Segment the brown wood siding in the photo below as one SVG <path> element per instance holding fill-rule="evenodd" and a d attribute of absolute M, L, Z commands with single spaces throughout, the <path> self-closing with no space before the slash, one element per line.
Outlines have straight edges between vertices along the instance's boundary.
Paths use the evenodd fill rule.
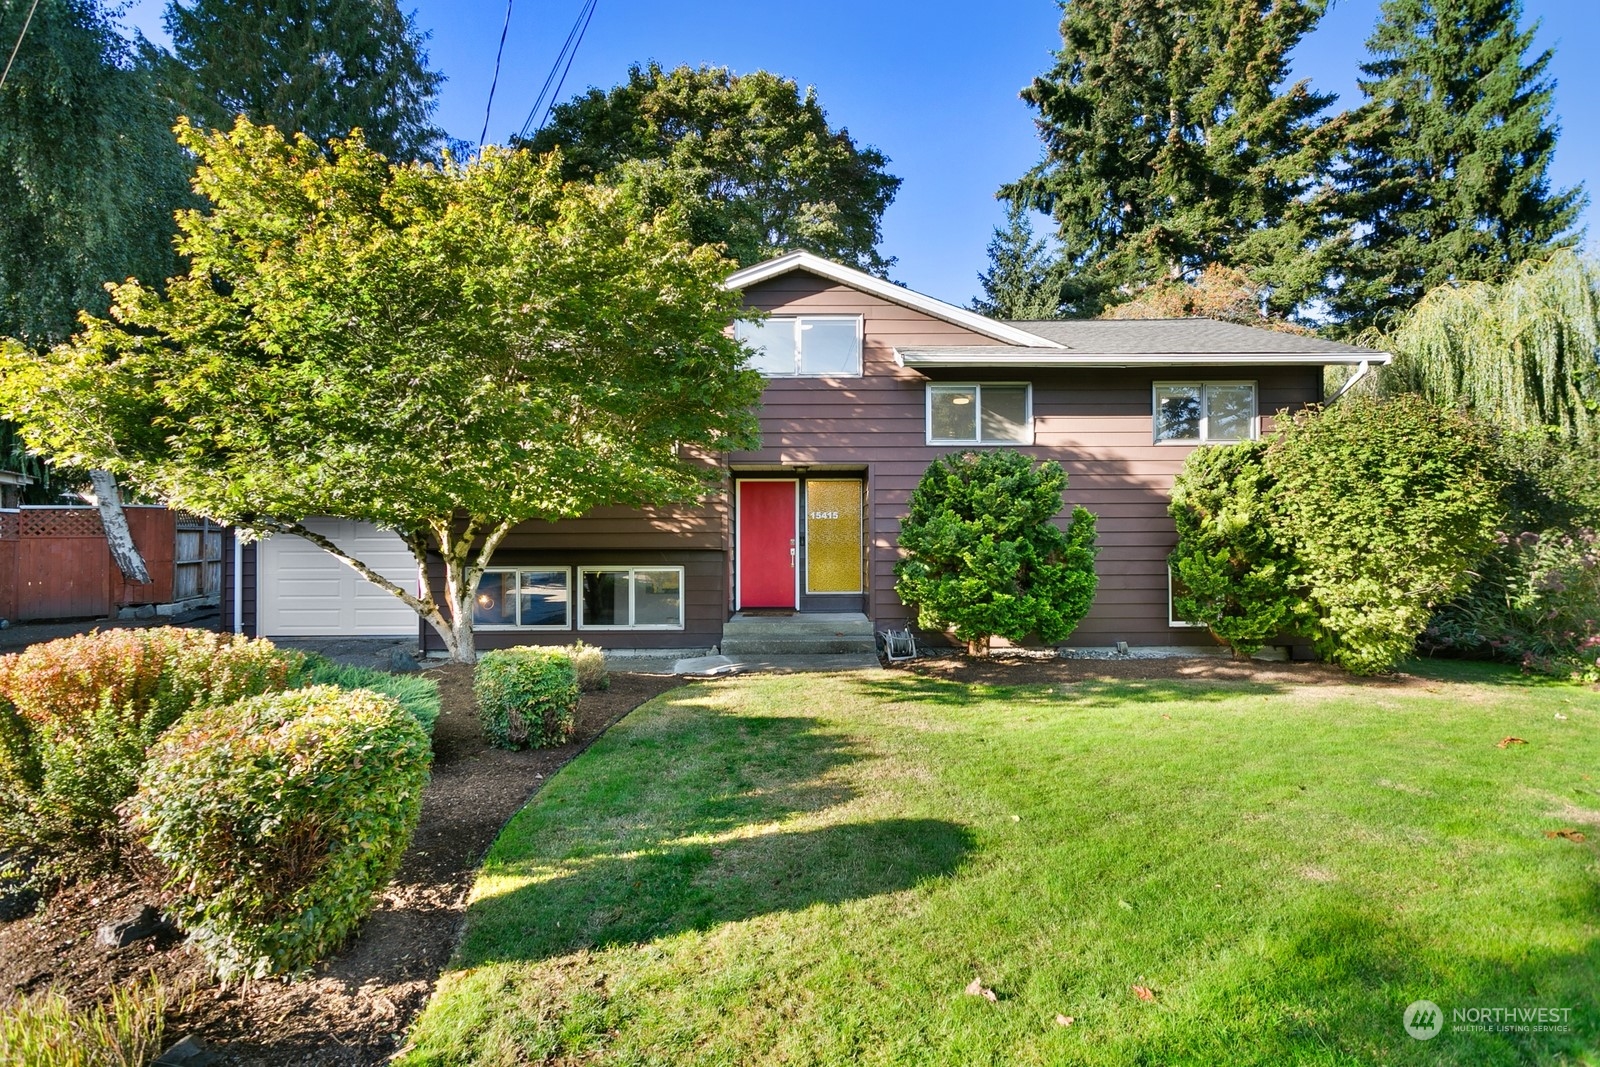
<path fill-rule="evenodd" d="M 564 645 L 581 638 L 585 643 L 606 648 L 707 648 L 720 644 L 728 594 L 724 585 L 725 555 L 721 552 L 699 551 L 672 551 L 534 550 L 526 548 L 503 548 L 495 554 L 494 566 L 558 566 L 576 568 L 585 566 L 676 567 L 684 568 L 684 630 L 597 630 L 577 628 L 577 606 L 574 600 L 571 626 L 564 630 L 478 630 L 476 636 L 479 650 L 526 645 Z M 442 652 L 445 644 L 429 626 L 423 631 L 423 649 Z M 430 579 L 441 589 L 444 577 L 442 562 L 430 563 Z M 573 598 L 578 595 L 575 572 Z"/>
<path fill-rule="evenodd" d="M 1082 505 L 1097 515 L 1099 588 L 1095 604 L 1068 643 L 1100 646 L 1123 640 L 1136 645 L 1189 644 L 1207 642 L 1205 632 L 1168 625 L 1166 558 L 1177 538 L 1167 508 L 1170 485 L 1192 447 L 1152 443 L 1152 385 L 1158 381 L 1256 380 L 1262 415 L 1320 400 L 1321 367 L 1226 367 L 968 371 L 944 369 L 925 373 L 895 365 L 894 346 L 985 344 L 987 339 L 921 314 L 798 272 L 747 291 L 747 303 L 773 313 L 862 314 L 865 320 L 864 373 L 860 379 L 776 379 L 767 388 L 762 415 L 763 449 L 728 457 L 733 465 L 853 465 L 868 469 L 869 612 L 879 627 L 906 625 L 910 616 L 893 591 L 899 525 L 911 493 L 929 462 L 957 448 L 925 444 L 925 384 L 930 381 L 1029 381 L 1033 384 L 1034 446 L 1023 451 L 1062 463 L 1069 475 L 1066 506 Z"/>
<path fill-rule="evenodd" d="M 240 598 L 242 607 L 240 613 L 244 621 L 242 633 L 253 638 L 257 633 L 257 570 L 258 542 L 250 542 L 241 546 L 241 572 L 243 583 Z M 220 615 L 219 628 L 222 632 L 234 632 L 234 542 L 237 532 L 231 527 L 224 531 L 223 543 Z"/>

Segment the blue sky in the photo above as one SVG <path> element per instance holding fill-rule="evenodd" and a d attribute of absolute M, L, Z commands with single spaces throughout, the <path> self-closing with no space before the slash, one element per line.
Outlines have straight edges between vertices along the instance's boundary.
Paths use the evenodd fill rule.
<path fill-rule="evenodd" d="M 1036 162 L 1040 149 L 1030 115 L 1016 92 L 1050 64 L 1061 10 L 1053 0 L 993 0 L 984 4 L 939 0 L 816 0 L 802 7 L 765 0 L 601 0 L 562 93 L 563 99 L 591 85 L 611 86 L 637 61 L 726 65 L 739 72 L 765 68 L 816 87 L 833 124 L 885 152 L 904 184 L 884 220 L 883 252 L 899 259 L 891 276 L 921 292 L 963 304 L 976 292 L 991 230 L 1004 216 L 992 193 Z M 1600 100 L 1600 23 L 1593 0 L 1525 0 L 1527 18 L 1542 20 L 1539 46 L 1555 46 L 1556 109 L 1564 130 L 1552 174 L 1556 185 L 1600 184 L 1600 109 L 1582 102 Z M 418 26 L 431 33 L 430 64 L 447 75 L 436 118 L 452 137 L 478 139 L 505 10 L 502 0 L 414 0 Z M 488 136 L 493 142 L 520 128 L 580 7 L 579 0 L 516 0 Z M 1334 0 L 1332 10 L 1293 56 L 1296 75 L 1353 103 L 1362 45 L 1376 20 L 1380 0 Z M 159 41 L 165 0 L 134 0 L 124 20 Z"/>

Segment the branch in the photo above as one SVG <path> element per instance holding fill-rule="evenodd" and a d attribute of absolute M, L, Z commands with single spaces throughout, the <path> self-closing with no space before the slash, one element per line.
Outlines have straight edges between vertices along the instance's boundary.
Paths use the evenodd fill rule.
<path fill-rule="evenodd" d="M 369 582 L 394 595 L 424 617 L 437 614 L 437 607 L 430 600 L 426 601 L 410 593 L 372 569 L 365 563 L 347 553 L 326 537 L 310 530 L 299 523 L 268 522 L 263 524 L 269 529 L 302 537 L 332 555 L 353 569 Z"/>

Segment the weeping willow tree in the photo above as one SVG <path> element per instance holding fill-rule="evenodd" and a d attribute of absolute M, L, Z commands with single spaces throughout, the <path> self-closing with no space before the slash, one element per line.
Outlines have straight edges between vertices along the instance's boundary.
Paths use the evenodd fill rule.
<path fill-rule="evenodd" d="M 1507 432 L 1553 427 L 1573 442 L 1600 447 L 1600 264 L 1563 250 L 1542 261 L 1529 261 L 1499 285 L 1481 282 L 1441 286 L 1430 291 L 1383 342 L 1396 358 L 1383 374 L 1382 387 L 1388 393 L 1417 392 L 1443 405 L 1467 407 Z"/>

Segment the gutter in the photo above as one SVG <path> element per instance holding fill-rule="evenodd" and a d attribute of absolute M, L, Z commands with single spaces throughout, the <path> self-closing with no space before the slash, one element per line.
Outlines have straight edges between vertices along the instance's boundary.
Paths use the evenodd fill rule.
<path fill-rule="evenodd" d="M 1324 407 L 1330 407 L 1348 393 L 1364 378 L 1369 374 L 1372 368 L 1371 361 L 1363 360 L 1359 365 L 1356 373 L 1340 388 L 1336 394 L 1325 403 Z M 1392 357 L 1384 358 L 1383 363 L 1387 364 Z"/>
<path fill-rule="evenodd" d="M 232 533 L 233 549 L 233 630 L 235 634 L 243 635 L 242 618 L 242 545 L 236 528 Z"/>

